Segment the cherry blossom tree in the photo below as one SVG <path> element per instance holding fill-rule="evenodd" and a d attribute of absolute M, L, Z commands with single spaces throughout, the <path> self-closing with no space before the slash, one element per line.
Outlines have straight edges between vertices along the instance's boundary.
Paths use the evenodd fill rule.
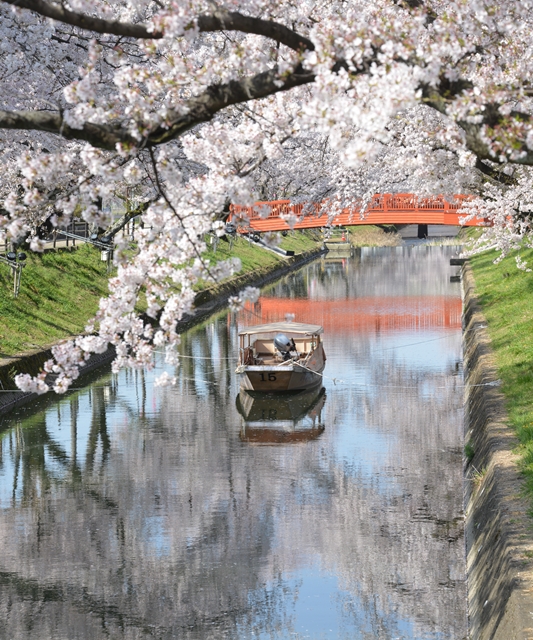
<path fill-rule="evenodd" d="M 41 250 L 43 231 L 68 224 L 74 215 L 113 234 L 129 217 L 140 216 L 144 223 L 132 258 L 130 247 L 119 239 L 114 254 L 117 275 L 110 279 L 110 291 L 84 336 L 54 348 L 54 358 L 38 378 L 18 377 L 20 388 L 46 392 L 45 374 L 56 373 L 55 391 L 65 391 L 91 353 L 104 351 L 110 343 L 116 347 L 115 368 L 151 366 L 153 347 L 165 348 L 167 362 L 176 364 L 177 321 L 192 310 L 195 283 L 201 278 L 216 281 L 239 269 L 238 260 L 209 265 L 203 257 L 205 233 L 221 233 L 229 203 L 251 204 L 256 198 L 286 195 L 308 201 L 326 197 L 340 206 L 367 199 L 376 191 L 412 190 L 418 193 L 468 191 L 479 196 L 468 209 L 494 219 L 491 242 L 503 250 L 530 243 L 530 192 L 533 139 L 531 116 L 532 21 L 530 0 L 505 0 L 493 4 L 476 0 L 304 0 L 233 0 L 220 4 L 210 0 L 0 0 L 0 101 L 0 154 L 4 169 L 0 184 L 0 238 Z M 128 189 L 140 194 L 136 207 L 117 223 L 100 203 Z M 149 316 L 157 320 L 157 328 L 135 314 L 139 294 L 146 295 Z"/>

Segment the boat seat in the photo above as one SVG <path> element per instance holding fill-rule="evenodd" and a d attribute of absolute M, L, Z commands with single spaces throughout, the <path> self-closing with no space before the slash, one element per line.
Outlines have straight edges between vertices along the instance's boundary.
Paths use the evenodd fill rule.
<path fill-rule="evenodd" d="M 257 365 L 274 365 L 283 362 L 283 359 L 275 347 L 273 340 L 268 340 L 258 339 L 250 346 L 253 350 L 253 362 Z M 312 345 L 308 339 L 295 339 L 297 358 L 293 357 L 292 359 L 298 361 L 303 360 L 309 356 L 311 352 L 310 348 Z"/>
<path fill-rule="evenodd" d="M 263 354 L 268 354 L 272 356 L 275 354 L 275 347 L 272 341 L 267 341 L 258 339 L 254 342 L 252 346 L 254 350 L 258 357 Z"/>

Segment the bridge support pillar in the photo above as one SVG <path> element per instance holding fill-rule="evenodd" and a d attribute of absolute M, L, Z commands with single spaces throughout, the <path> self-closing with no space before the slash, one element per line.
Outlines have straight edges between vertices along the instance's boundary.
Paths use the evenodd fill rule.
<path fill-rule="evenodd" d="M 424 239 L 428 237 L 428 225 L 426 224 L 419 224 L 418 226 L 418 230 L 417 237 L 420 239 Z"/>

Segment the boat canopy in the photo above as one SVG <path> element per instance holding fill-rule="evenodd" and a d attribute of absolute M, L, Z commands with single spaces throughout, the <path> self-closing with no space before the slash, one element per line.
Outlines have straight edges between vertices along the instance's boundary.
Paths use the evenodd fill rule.
<path fill-rule="evenodd" d="M 290 322 L 276 322 L 267 324 L 257 325 L 245 328 L 239 331 L 239 336 L 270 333 L 285 333 L 309 335 L 317 335 L 323 333 L 323 326 L 318 325 Z"/>

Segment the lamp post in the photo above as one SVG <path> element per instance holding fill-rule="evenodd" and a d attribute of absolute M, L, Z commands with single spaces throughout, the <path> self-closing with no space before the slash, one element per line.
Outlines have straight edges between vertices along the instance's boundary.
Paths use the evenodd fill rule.
<path fill-rule="evenodd" d="M 110 273 L 112 268 L 113 252 L 113 247 L 112 238 L 108 236 L 103 236 L 99 238 L 99 244 L 104 247 L 101 252 L 101 257 L 102 261 L 106 260 L 107 266 L 107 273 Z"/>
<path fill-rule="evenodd" d="M 18 297 L 20 289 L 21 278 L 22 270 L 26 264 L 27 257 L 25 253 L 21 252 L 17 254 L 15 251 L 10 251 L 4 256 L 0 256 L 0 261 L 4 262 L 10 266 L 12 272 L 14 285 L 13 286 L 14 298 Z"/>
<path fill-rule="evenodd" d="M 231 222 L 227 222 L 225 226 L 225 232 L 228 237 L 229 235 L 229 246 L 230 252 L 231 252 L 233 245 L 235 239 L 237 234 L 237 228 L 235 224 Z"/>

